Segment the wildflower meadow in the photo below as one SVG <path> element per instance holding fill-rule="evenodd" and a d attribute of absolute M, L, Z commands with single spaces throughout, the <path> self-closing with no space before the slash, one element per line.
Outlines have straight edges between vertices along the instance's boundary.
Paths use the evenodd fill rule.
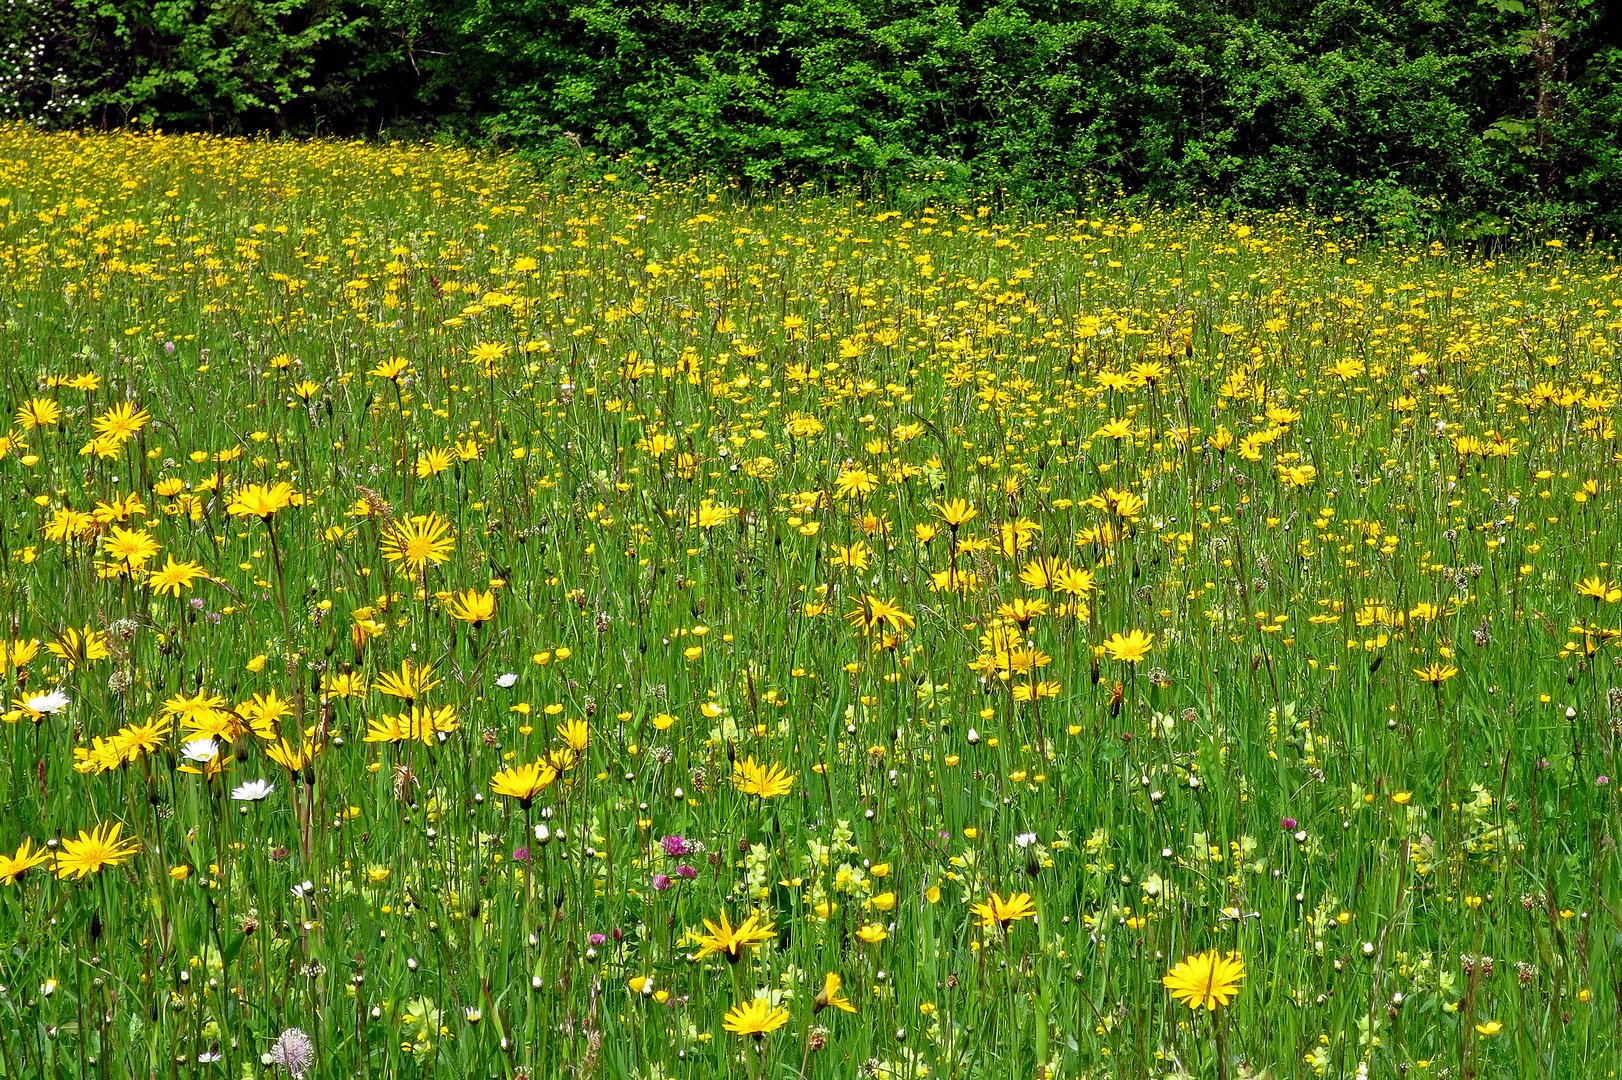
<path fill-rule="evenodd" d="M 905 1078 L 1614 1077 L 1622 1057 L 1617 773 L 1622 694 L 1618 407 L 1622 296 L 1614 248 L 1567 239 L 1491 251 L 1386 241 L 1305 211 L 1240 216 L 1136 204 L 1059 213 L 667 178 L 635 162 L 590 176 L 450 146 L 39 131 L 0 128 L 0 999 L 0 1078 Z"/>

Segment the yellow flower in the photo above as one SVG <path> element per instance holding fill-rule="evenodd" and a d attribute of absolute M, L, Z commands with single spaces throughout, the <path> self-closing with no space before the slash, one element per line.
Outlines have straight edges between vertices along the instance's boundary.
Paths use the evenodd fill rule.
<path fill-rule="evenodd" d="M 717 505 L 708 499 L 703 499 L 696 511 L 689 515 L 689 525 L 707 530 L 712 529 L 732 519 L 737 513 L 736 509 L 722 505 Z"/>
<path fill-rule="evenodd" d="M 58 403 L 52 399 L 36 397 L 24 403 L 18 410 L 16 417 L 17 424 L 26 431 L 37 427 L 54 425 L 60 419 L 61 409 Z"/>
<path fill-rule="evenodd" d="M 333 699 L 347 699 L 363 695 L 366 690 L 365 677 L 359 673 L 352 671 L 339 671 L 323 673 L 321 684 L 321 693 L 324 698 Z"/>
<path fill-rule="evenodd" d="M 47 643 L 47 649 L 65 663 L 70 670 L 75 670 L 89 661 L 107 658 L 109 654 L 107 633 L 93 630 L 86 626 L 82 632 L 71 627 L 66 628 L 52 641 Z"/>
<path fill-rule="evenodd" d="M 482 366 L 489 372 L 499 361 L 509 354 L 511 347 L 504 343 L 493 343 L 480 341 L 468 352 L 469 362 Z"/>
<path fill-rule="evenodd" d="M 1310 486 L 1316 478 L 1317 474 L 1316 468 L 1309 464 L 1287 466 L 1283 465 L 1277 466 L 1278 477 L 1287 487 L 1302 488 Z"/>
<path fill-rule="evenodd" d="M 555 730 L 558 737 L 569 749 L 578 753 L 586 749 L 589 739 L 589 729 L 586 721 L 579 719 L 572 719 L 556 726 Z"/>
<path fill-rule="evenodd" d="M 1141 515 L 1146 506 L 1143 498 L 1129 491 L 1107 488 L 1106 490 L 1085 500 L 1085 505 L 1098 509 L 1115 517 L 1125 519 L 1129 521 L 1134 520 Z"/>
<path fill-rule="evenodd" d="M 1000 927 L 1005 929 L 1013 922 L 1035 916 L 1035 908 L 1031 897 L 1024 892 L 1010 894 L 1005 900 L 998 893 L 992 892 L 986 901 L 973 905 L 971 910 L 980 917 L 982 928 Z"/>
<path fill-rule="evenodd" d="M 1501 1032 L 1503 1027 L 1502 1023 L 1495 1019 L 1474 1025 L 1477 1032 L 1484 1037 L 1491 1037 L 1495 1036 Z"/>
<path fill-rule="evenodd" d="M 476 627 L 492 619 L 495 611 L 496 599 L 492 591 L 479 592 L 475 590 L 469 590 L 453 596 L 446 606 L 453 619 L 471 624 Z"/>
<path fill-rule="evenodd" d="M 1065 565 L 1057 569 L 1052 580 L 1052 588 L 1056 591 L 1072 596 L 1085 596 L 1095 589 L 1095 578 L 1091 571 Z M 1087 610 L 1085 605 L 1071 605 L 1072 612 L 1077 618 L 1085 619 Z"/>
<path fill-rule="evenodd" d="M 774 1006 L 766 999 L 755 999 L 733 1006 L 724 1016 L 723 1025 L 726 1031 L 746 1037 L 752 1036 L 757 1040 L 785 1025 L 789 1018 L 788 1010 L 780 1006 Z"/>
<path fill-rule="evenodd" d="M 456 452 L 448 448 L 431 448 L 420 453 L 415 464 L 415 474 L 422 479 L 436 475 L 450 468 L 457 460 Z"/>
<path fill-rule="evenodd" d="M 751 756 L 741 761 L 734 762 L 732 781 L 736 789 L 745 794 L 767 799 L 783 796 L 790 792 L 797 774 L 790 773 L 780 764 L 760 765 Z"/>
<path fill-rule="evenodd" d="M 864 570 L 869 567 L 871 552 L 864 543 L 859 540 L 849 545 L 834 545 L 833 554 L 829 560 L 832 565 L 857 570 Z"/>
<path fill-rule="evenodd" d="M 47 849 L 34 849 L 30 839 L 24 837 L 15 853 L 9 857 L 0 853 L 0 885 L 10 886 L 29 870 L 49 862 L 52 857 Z"/>
<path fill-rule="evenodd" d="M 865 636 L 870 635 L 874 630 L 886 627 L 897 634 L 917 626 L 914 617 L 906 613 L 895 598 L 885 599 L 864 593 L 853 608 L 846 614 L 846 619 Z"/>
<path fill-rule="evenodd" d="M 850 1013 L 857 1012 L 855 1005 L 842 994 L 842 979 L 837 973 L 827 972 L 825 976 L 823 988 L 816 997 L 813 1008 L 813 1015 L 828 1007 L 832 1007 Z"/>
<path fill-rule="evenodd" d="M 1598 602 L 1613 604 L 1622 601 L 1622 587 L 1615 582 L 1596 576 L 1582 578 L 1577 585 L 1577 595 L 1591 598 Z"/>
<path fill-rule="evenodd" d="M 1129 663 L 1137 663 L 1147 657 L 1153 646 L 1154 636 L 1133 628 L 1128 634 L 1115 633 L 1103 643 L 1103 649 L 1112 659 Z"/>
<path fill-rule="evenodd" d="M 402 375 L 408 372 L 411 366 L 408 360 L 398 357 L 394 357 L 380 362 L 373 368 L 367 371 L 368 375 L 393 381 L 398 381 Z"/>
<path fill-rule="evenodd" d="M 118 865 L 139 850 L 139 843 L 131 838 L 121 839 L 122 822 L 100 824 L 88 833 L 81 830 L 76 839 L 63 839 L 55 861 L 55 872 L 58 878 L 65 879 L 71 877 L 79 878 L 98 873 L 105 867 Z"/>
<path fill-rule="evenodd" d="M 1213 1011 L 1230 1003 L 1239 991 L 1241 982 L 1245 976 L 1244 961 L 1237 952 L 1230 952 L 1225 956 L 1214 950 L 1189 956 L 1163 977 L 1163 983 L 1177 1000 L 1195 1011 L 1202 1008 Z"/>
<path fill-rule="evenodd" d="M 416 700 L 439 685 L 432 664 L 414 664 L 409 658 L 401 661 L 399 672 L 385 671 L 378 676 L 375 687 L 379 693 L 411 702 Z"/>
<path fill-rule="evenodd" d="M 283 480 L 270 485 L 254 484 L 235 490 L 227 504 L 227 513 L 232 516 L 245 517 L 257 517 L 267 521 L 274 515 L 294 503 L 296 492 L 290 484 Z"/>
<path fill-rule="evenodd" d="M 1421 668 L 1413 669 L 1415 674 L 1421 681 L 1439 688 L 1441 684 L 1456 676 L 1460 672 L 1457 667 L 1433 662 Z"/>
<path fill-rule="evenodd" d="M 877 477 L 867 469 L 857 466 L 843 467 L 835 480 L 835 494 L 842 499 L 848 499 L 854 497 L 864 497 L 877 489 L 879 482 Z"/>
<path fill-rule="evenodd" d="M 158 544 L 145 530 L 130 530 L 114 525 L 102 541 L 103 554 L 115 562 L 132 569 L 139 569 L 160 550 Z"/>
<path fill-rule="evenodd" d="M 455 544 L 449 522 L 437 514 L 431 513 L 392 523 L 384 532 L 381 547 L 385 560 L 399 564 L 413 576 L 421 575 L 430 563 L 441 564 L 448 561 Z"/>
<path fill-rule="evenodd" d="M 966 500 L 960 498 L 941 503 L 935 503 L 935 510 L 942 520 L 954 532 L 977 515 L 977 509 Z"/>
<path fill-rule="evenodd" d="M 148 574 L 147 581 L 156 593 L 179 597 L 183 591 L 189 589 L 196 578 L 205 575 L 205 568 L 200 564 L 188 561 L 178 562 L 171 556 L 167 556 L 165 565 L 161 569 L 152 571 Z"/>
<path fill-rule="evenodd" d="M 752 914 L 735 927 L 731 925 L 724 910 L 720 916 L 719 925 L 706 919 L 703 923 L 708 933 L 702 934 L 693 933 L 692 938 L 701 947 L 693 959 L 702 960 L 709 956 L 718 954 L 725 955 L 729 963 L 736 963 L 745 951 L 771 939 L 775 928 L 773 923 L 761 923 L 756 915 Z"/>
<path fill-rule="evenodd" d="M 132 402 L 123 402 L 114 406 L 96 418 L 93 423 L 94 428 L 101 437 L 119 442 L 126 441 L 145 426 L 151 419 L 150 415 L 145 409 L 138 409 Z"/>
<path fill-rule="evenodd" d="M 785 427 L 788 434 L 792 437 L 801 438 L 812 437 L 826 430 L 826 426 L 819 418 L 801 415 L 796 415 L 788 420 Z"/>
<path fill-rule="evenodd" d="M 312 744 L 307 742 L 296 748 L 283 737 L 266 749 L 267 756 L 293 773 L 297 773 L 310 765 L 316 755 L 322 748 L 320 743 Z"/>
<path fill-rule="evenodd" d="M 548 761 L 538 761 L 516 766 L 497 772 L 491 779 L 491 788 L 497 794 L 519 800 L 521 806 L 527 809 L 538 794 L 557 780 L 558 772 Z"/>
<path fill-rule="evenodd" d="M 428 747 L 444 741 L 448 733 L 458 730 L 460 725 L 455 706 L 430 707 L 413 704 L 408 713 L 383 716 L 370 721 L 364 741 L 370 743 L 390 743 L 395 744 L 419 740 Z"/>

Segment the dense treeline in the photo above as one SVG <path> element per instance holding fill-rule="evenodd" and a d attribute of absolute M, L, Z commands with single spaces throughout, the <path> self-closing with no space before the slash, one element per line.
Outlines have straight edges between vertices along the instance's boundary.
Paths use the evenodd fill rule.
<path fill-rule="evenodd" d="M 1484 236 L 1527 225 L 1618 229 L 1622 212 L 1622 5 L 1596 0 L 556 0 L 0 0 L 0 107 L 36 122 L 230 131 L 353 133 L 439 131 L 538 150 L 642 155 L 667 167 L 724 171 L 748 183 L 848 179 L 884 186 L 919 178 L 1063 204 L 1123 191 L 1175 202 L 1308 203 L 1401 230 L 1446 226 Z"/>

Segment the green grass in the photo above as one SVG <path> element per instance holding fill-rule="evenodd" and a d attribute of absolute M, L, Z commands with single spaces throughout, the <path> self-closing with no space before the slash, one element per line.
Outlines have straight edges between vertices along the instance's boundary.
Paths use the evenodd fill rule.
<path fill-rule="evenodd" d="M 1198 212 L 1008 220 L 968 205 L 903 216 L 847 198 L 738 202 L 724 187 L 632 176 L 573 186 L 536 183 L 516 161 L 439 148 L 36 133 L 0 131 L 0 393 L 15 420 L 0 457 L 0 622 L 10 714 L 0 730 L 0 856 L 66 838 L 66 855 L 0 886 L 0 1077 L 287 1075 L 261 1059 L 291 1026 L 315 1044 L 314 1076 L 1207 1077 L 1610 1076 L 1619 1057 L 1618 664 L 1617 382 L 1622 302 L 1613 252 L 1548 248 L 1499 259 L 1380 244 L 1301 214 L 1237 222 Z M 1211 948 L 1242 955 L 1247 978 L 1225 1009 L 1191 1014 L 1161 984 L 1174 963 Z M 452 527 L 446 558 L 413 575 L 384 553 L 404 522 L 431 513 Z M 774 924 L 761 947 L 698 962 L 691 934 L 722 915 Z M 65 878 L 79 831 L 116 821 L 139 847 L 81 880 Z M 491 789 L 497 771 L 549 758 L 561 774 L 527 806 Z M 787 1015 L 760 1041 L 723 1030 L 726 1011 L 762 991 Z M 366 742 L 412 704 L 456 725 L 418 740 Z M 300 497 L 267 518 L 229 512 L 249 486 L 285 481 Z M 970 908 L 1028 892 L 1037 916 L 984 930 Z M 229 733 L 207 775 L 182 771 L 187 730 Z M 748 795 L 732 782 L 747 760 L 793 774 L 778 797 Z M 409 704 L 377 689 L 407 659 L 439 680 Z M 97 442 L 97 421 L 126 401 L 149 417 L 127 439 Z M 495 595 L 493 621 L 460 623 L 449 608 L 468 589 Z M 203 571 L 176 596 L 159 588 L 168 558 Z M 829 971 L 859 1011 L 813 1009 Z M 1154 638 L 1132 663 L 1104 644 L 1136 629 Z M 898 611 L 868 634 L 850 614 L 877 599 Z M 320 750 L 293 768 L 268 756 L 276 739 Z M 72 703 L 37 717 L 21 704 L 54 688 Z M 106 645 L 70 667 L 66 629 Z M 276 786 L 262 802 L 233 801 L 231 789 L 260 778 Z M 961 498 L 976 514 L 953 529 L 942 507 Z M 584 722 L 585 749 L 565 751 L 568 722 Z M 139 567 L 118 551 L 160 545 Z"/>

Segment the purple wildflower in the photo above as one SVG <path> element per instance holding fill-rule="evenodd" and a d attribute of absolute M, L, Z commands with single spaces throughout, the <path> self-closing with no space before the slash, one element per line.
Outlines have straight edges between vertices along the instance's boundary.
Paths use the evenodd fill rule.
<path fill-rule="evenodd" d="M 299 1028 L 293 1027 L 283 1031 L 273 1045 L 268 1055 L 268 1063 L 282 1066 L 294 1080 L 299 1080 L 309 1072 L 313 1065 L 315 1053 L 313 1044 L 309 1036 Z"/>

